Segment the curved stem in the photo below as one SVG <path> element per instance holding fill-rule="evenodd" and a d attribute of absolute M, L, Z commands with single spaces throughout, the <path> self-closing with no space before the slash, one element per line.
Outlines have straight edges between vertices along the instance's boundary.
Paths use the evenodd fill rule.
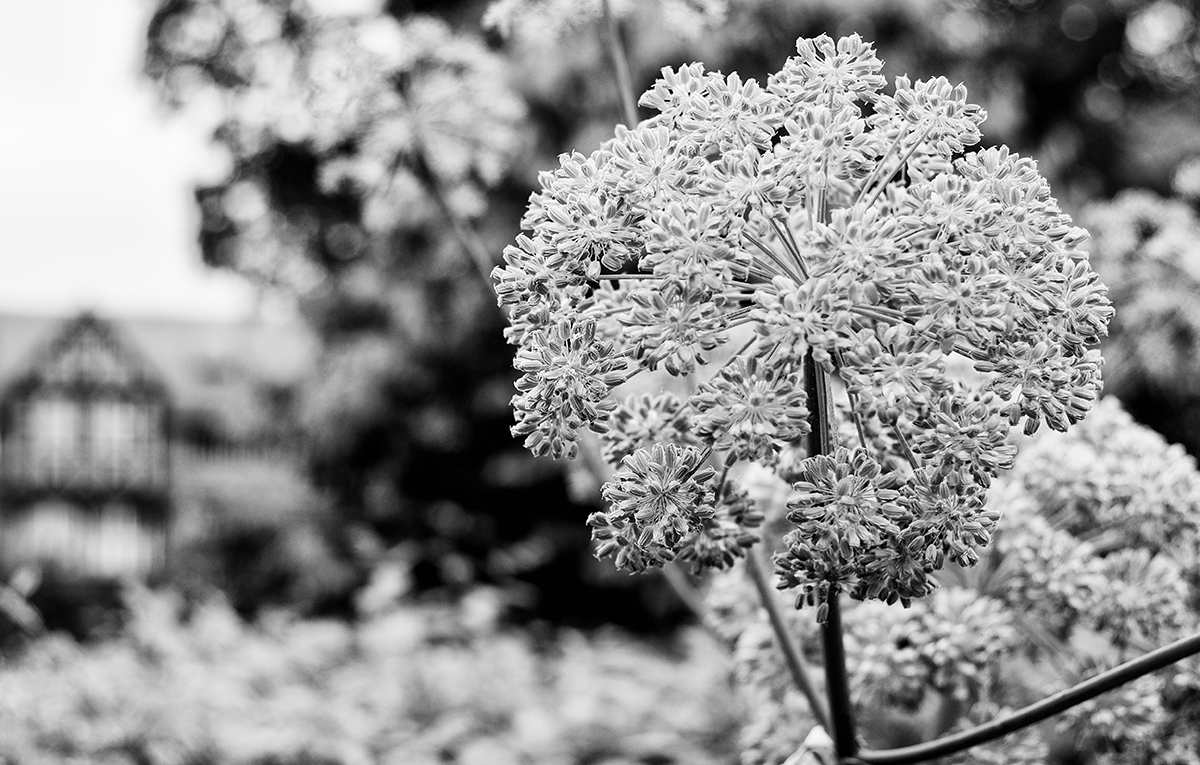
<path fill-rule="evenodd" d="M 830 715 L 824 700 L 817 692 L 811 678 L 811 674 L 798 649 L 791 638 L 779 606 L 777 592 L 769 583 L 760 558 L 753 550 L 747 556 L 747 569 L 759 595 L 761 603 L 766 611 L 776 638 L 794 682 L 805 697 L 819 725 L 828 730 L 830 729 Z"/>
<path fill-rule="evenodd" d="M 609 0 L 601 0 L 606 41 L 613 64 L 624 115 L 628 127 L 633 128 L 638 124 L 637 101 L 632 82 L 627 52 L 622 41 L 618 23 L 612 13 Z"/>
<path fill-rule="evenodd" d="M 479 277 L 486 293 L 493 294 L 493 285 L 491 275 L 494 262 L 489 248 L 470 221 L 457 213 L 446 196 L 439 179 L 427 160 L 425 145 L 418 131 L 414 136 L 415 145 L 412 160 L 414 174 L 424 183 L 431 197 L 448 223 L 452 233 Z M 396 163 L 399 164 L 401 158 L 397 157 Z"/>
<path fill-rule="evenodd" d="M 953 754 L 992 740 L 1034 724 L 1138 678 L 1192 655 L 1200 653 L 1200 633 L 1182 639 L 1111 669 L 1005 716 L 960 733 L 930 742 L 891 750 L 876 751 L 864 750 L 844 760 L 847 764 L 876 765 L 907 765 Z"/>

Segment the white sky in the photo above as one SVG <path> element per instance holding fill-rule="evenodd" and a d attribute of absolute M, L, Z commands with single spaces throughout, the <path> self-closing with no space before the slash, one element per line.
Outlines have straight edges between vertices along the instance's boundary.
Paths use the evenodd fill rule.
<path fill-rule="evenodd" d="M 206 269 L 200 261 L 191 191 L 194 181 L 213 175 L 213 157 L 206 152 L 206 133 L 198 122 L 168 115 L 139 73 L 144 27 L 153 0 L 6 0 L 0 3 L 0 312 L 67 314 L 87 307 L 109 315 L 228 320 L 245 318 L 253 311 L 253 290 L 237 276 Z"/>

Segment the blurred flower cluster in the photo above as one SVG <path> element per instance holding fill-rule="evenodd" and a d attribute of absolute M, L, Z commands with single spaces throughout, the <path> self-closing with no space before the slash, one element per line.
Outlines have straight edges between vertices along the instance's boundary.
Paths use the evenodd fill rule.
<path fill-rule="evenodd" d="M 837 593 L 906 604 L 933 591 L 932 574 L 949 562 L 969 566 L 990 537 L 998 514 L 984 506 L 991 479 L 1013 464 L 1010 430 L 1064 429 L 1083 418 L 1099 393 L 1099 343 L 1112 313 L 1107 297 L 1080 246 L 1086 235 L 1058 207 L 1033 162 L 999 148 L 963 153 L 979 141 L 983 111 L 943 78 L 914 82 L 899 76 L 888 93 L 874 48 L 857 37 L 799 39 L 796 54 L 765 83 L 707 71 L 699 63 L 666 70 L 640 102 L 660 114 L 617 133 L 591 155 L 565 154 L 531 199 L 521 236 L 494 272 L 499 303 L 510 312 L 509 340 L 519 346 L 515 433 L 536 455 L 574 457 L 583 428 L 601 433 L 616 472 L 605 493 L 613 507 L 592 517 L 601 553 L 634 572 L 694 553 L 708 538 L 715 518 L 748 517 L 721 507 L 739 494 L 737 476 L 750 462 L 769 467 L 796 489 L 787 515 L 794 527 L 776 561 L 777 572 L 823 620 L 825 602 Z M 817 404 L 806 395 L 805 357 L 810 355 L 844 392 L 856 437 L 826 454 L 796 460 Z M 646 395 L 633 378 L 657 379 L 660 371 L 688 382 L 686 396 Z M 745 553 L 736 533 L 718 568 Z M 973 374 L 949 374 L 950 358 L 969 360 Z"/>
<path fill-rule="evenodd" d="M 609 12 L 614 19 L 624 19 L 649 6 L 656 6 L 657 18 L 656 30 L 668 30 L 683 36 L 693 36 L 724 21 L 729 9 L 729 0 L 657 0 L 653 2 L 626 0 L 495 0 L 488 7 L 483 19 L 483 27 L 495 30 L 506 37 L 516 37 L 528 43 L 545 45 L 561 39 L 584 26 L 602 19 L 607 2 Z"/>
<path fill-rule="evenodd" d="M 214 137 L 234 162 L 232 178 L 200 195 L 206 236 L 221 240 L 225 251 L 208 257 L 269 284 L 277 284 L 303 294 L 321 279 L 320 264 L 352 261 L 365 253 L 378 234 L 419 229 L 450 214 L 470 219 L 485 212 L 484 191 L 499 182 L 524 144 L 521 133 L 526 107 L 506 81 L 506 64 L 475 37 L 455 32 L 442 20 L 418 14 L 399 20 L 385 13 L 342 14 L 320 13 L 307 4 L 248 0 L 189 0 L 165 7 L 151 25 L 147 69 L 171 104 L 216 109 L 223 117 Z M 312 157 L 293 177 L 278 178 L 271 168 L 281 161 L 280 145 Z M 304 184 L 314 184 L 320 199 L 308 201 L 298 196 Z"/>
<path fill-rule="evenodd" d="M 1193 458 L 1152 431 L 1135 423 L 1113 398 L 1106 398 L 1086 421 L 1066 435 L 1044 434 L 1025 447 L 1012 472 L 1003 478 L 994 498 L 1006 515 L 993 558 L 965 576 L 982 592 L 1005 603 L 1016 627 L 1033 647 L 1025 650 L 1044 679 L 1033 686 L 1039 693 L 1065 686 L 1196 631 L 1200 624 L 1200 557 L 1196 555 L 1200 534 L 1200 474 Z M 1081 751 L 1098 752 L 1105 763 L 1200 762 L 1194 726 L 1200 700 L 1189 660 L 1073 709 L 1058 724 L 1060 735 Z"/>
<path fill-rule="evenodd" d="M 1012 652 L 1017 644 L 1017 636 L 1008 613 L 1002 603 L 965 588 L 944 588 L 914 608 L 900 610 L 872 602 L 855 609 L 851 634 L 853 650 L 858 658 L 855 670 L 856 693 L 861 701 L 916 710 L 924 701 L 927 693 L 936 692 L 963 703 L 990 697 L 991 676 L 1001 657 Z"/>
<path fill-rule="evenodd" d="M 1200 216 L 1200 162 L 1195 159 L 1180 165 L 1175 172 L 1175 197 L 1164 197 L 1146 190 L 1126 190 L 1109 201 L 1094 203 L 1084 210 L 1083 217 L 1092 232 L 1091 260 L 1102 277 L 1113 286 L 1111 297 L 1118 310 L 1105 351 L 1111 371 L 1106 378 L 1106 390 L 1127 400 L 1145 399 L 1142 409 L 1153 408 L 1172 411 L 1169 417 L 1154 426 L 1174 439 L 1184 441 L 1193 452 L 1200 445 L 1195 435 L 1200 418 Z"/>

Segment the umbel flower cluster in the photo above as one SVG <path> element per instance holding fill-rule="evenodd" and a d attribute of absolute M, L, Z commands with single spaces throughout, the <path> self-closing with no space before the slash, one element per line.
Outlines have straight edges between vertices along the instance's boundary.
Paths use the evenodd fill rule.
<path fill-rule="evenodd" d="M 774 563 L 785 584 L 798 590 L 797 604 L 821 605 L 842 590 L 857 598 L 907 602 L 933 590 L 931 575 L 948 561 L 971 565 L 998 518 L 984 506 L 988 484 L 1016 455 L 1008 436 L 1013 427 L 1032 434 L 1043 422 L 1060 431 L 1083 417 L 1098 396 L 1101 359 L 1095 347 L 1111 316 L 1111 304 L 1079 245 L 1087 237 L 1058 207 L 1034 162 L 1001 148 L 973 151 L 985 113 L 945 78 L 914 82 L 899 76 L 888 93 L 875 50 L 855 35 L 836 41 L 825 36 L 797 41 L 797 54 L 763 84 L 691 65 L 665 70 L 640 103 L 660 113 L 616 134 L 591 155 L 563 154 L 558 170 L 544 173 L 523 222 L 525 230 L 493 273 L 500 304 L 509 311 L 519 379 L 513 432 L 537 455 L 573 457 L 583 428 L 599 433 L 616 473 L 603 492 L 611 508 L 590 518 L 601 555 L 634 572 L 681 557 L 700 567 L 728 565 L 755 543 L 761 517 L 737 479 L 748 462 L 771 468 L 794 489 L 787 516 L 792 526 Z M 802 457 L 805 438 L 827 415 L 804 391 L 823 373 L 846 402 L 854 432 L 825 453 Z M 685 394 L 631 392 L 631 378 L 661 371 L 684 380 Z"/>

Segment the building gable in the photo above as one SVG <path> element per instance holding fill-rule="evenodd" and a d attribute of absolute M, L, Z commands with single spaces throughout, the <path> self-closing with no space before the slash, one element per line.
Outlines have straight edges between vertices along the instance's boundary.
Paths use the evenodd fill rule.
<path fill-rule="evenodd" d="M 90 313 L 83 313 L 66 323 L 27 363 L 23 371 L 10 380 L 0 398 L 5 401 L 37 391 L 73 396 L 102 394 L 127 399 L 166 398 L 166 387 L 161 376 L 137 349 L 120 336 L 114 325 Z"/>

